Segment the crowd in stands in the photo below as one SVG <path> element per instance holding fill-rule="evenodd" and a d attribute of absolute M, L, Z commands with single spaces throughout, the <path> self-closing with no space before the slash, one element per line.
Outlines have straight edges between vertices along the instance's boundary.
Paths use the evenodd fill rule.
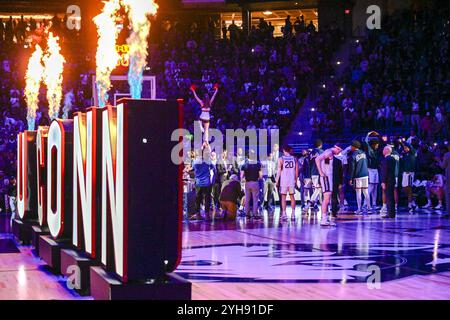
<path fill-rule="evenodd" d="M 89 60 L 83 48 L 77 44 L 79 33 L 75 30 L 69 30 L 65 28 L 66 18 L 62 19 L 56 18 L 39 21 L 21 18 L 15 19 L 11 18 L 6 21 L 0 20 L 0 148 L 0 213 L 8 207 L 4 194 L 15 194 L 14 179 L 16 172 L 16 145 L 17 133 L 26 129 L 26 118 L 27 110 L 24 95 L 24 88 L 25 84 L 24 77 L 27 66 L 26 62 L 34 49 L 34 45 L 39 44 L 44 51 L 46 47 L 45 33 L 50 31 L 59 36 L 63 54 L 66 58 L 64 78 L 64 93 L 73 92 L 72 100 L 73 110 L 83 109 L 91 104 L 90 99 L 91 92 L 88 80 L 88 74 L 91 68 Z M 48 111 L 45 86 L 41 86 L 39 108 L 37 112 L 36 124 L 43 125 L 49 125 Z"/>
<path fill-rule="evenodd" d="M 61 52 L 65 58 L 63 78 L 63 93 L 72 97 L 71 103 L 73 107 L 72 111 L 83 110 L 92 104 L 91 99 L 92 93 L 90 79 L 94 66 L 93 54 L 84 46 L 80 46 L 81 31 L 66 28 L 67 16 L 59 19 L 56 15 L 51 19 L 37 21 L 32 18 L 28 19 L 15 19 L 11 18 L 7 21 L 0 21 L 0 57 L 2 76 L 0 80 L 1 85 L 0 90 L 1 111 L 9 113 L 15 112 L 12 116 L 19 121 L 24 121 L 26 116 L 26 105 L 23 94 L 25 83 L 24 79 L 28 60 L 34 49 L 35 45 L 40 45 L 42 49 L 46 50 L 46 33 L 51 32 L 58 37 L 61 48 Z M 48 124 L 49 120 L 45 95 L 45 86 L 42 85 L 39 100 L 39 108 L 36 121 L 37 124 Z"/>
<path fill-rule="evenodd" d="M 365 38 L 354 41 L 354 51 L 350 58 L 349 66 L 341 77 L 324 78 L 316 102 L 318 113 L 310 122 L 314 130 L 320 129 L 321 133 L 332 135 L 348 132 L 357 132 L 361 130 L 383 129 L 388 128 L 400 133 L 413 129 L 425 141 L 430 143 L 448 137 L 450 108 L 449 89 L 449 49 L 450 26 L 448 10 L 435 11 L 431 10 L 423 10 L 418 12 L 408 11 L 398 12 L 384 19 L 380 30 L 369 30 Z"/>
<path fill-rule="evenodd" d="M 221 40 L 217 40 L 212 28 L 202 28 L 195 26 L 187 27 L 180 23 L 174 24 L 164 31 L 158 52 L 152 51 L 150 63 L 154 72 L 161 75 L 158 87 L 162 97 L 184 97 L 186 104 L 186 126 L 192 130 L 193 121 L 197 119 L 200 111 L 199 106 L 189 91 L 190 84 L 195 84 L 200 90 L 212 94 L 214 84 L 219 82 L 220 92 L 211 111 L 211 127 L 220 129 L 231 128 L 279 128 L 282 134 L 287 132 L 290 122 L 294 117 L 313 83 L 333 69 L 329 60 L 341 39 L 338 30 L 323 30 L 317 32 L 313 24 L 306 26 L 303 17 L 298 19 L 298 23 L 287 20 L 283 37 L 273 37 L 273 27 L 261 18 L 258 26 L 252 26 L 249 37 L 244 36 L 242 30 L 233 22 L 228 28 L 224 27 Z"/>

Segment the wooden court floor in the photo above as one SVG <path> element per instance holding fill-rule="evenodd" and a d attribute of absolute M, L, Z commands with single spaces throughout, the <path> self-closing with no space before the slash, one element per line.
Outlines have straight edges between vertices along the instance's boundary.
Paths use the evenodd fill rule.
<path fill-rule="evenodd" d="M 318 225 L 318 217 L 312 213 L 303 216 L 297 215 L 295 221 L 279 222 L 277 211 L 274 217 L 267 217 L 261 221 L 248 221 L 240 218 L 235 222 L 190 222 L 184 224 L 183 239 L 183 259 L 176 272 L 193 282 L 193 299 L 417 299 L 450 299 L 450 220 L 442 218 L 438 212 L 422 211 L 417 214 L 400 213 L 395 220 L 382 220 L 378 215 L 358 217 L 349 214 L 341 216 L 336 228 L 325 228 Z M 30 247 L 16 247 L 6 233 L 0 233 L 0 299 L 90 299 L 90 297 L 81 297 L 66 288 L 64 278 L 53 275 L 46 269 L 41 260 L 33 255 Z"/>

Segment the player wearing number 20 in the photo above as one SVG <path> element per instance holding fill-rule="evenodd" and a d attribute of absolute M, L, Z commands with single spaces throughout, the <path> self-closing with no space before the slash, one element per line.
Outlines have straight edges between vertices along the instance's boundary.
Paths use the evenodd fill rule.
<path fill-rule="evenodd" d="M 279 158 L 278 163 L 278 167 L 276 180 L 276 184 L 279 188 L 279 192 L 281 195 L 281 220 L 287 220 L 286 209 L 286 199 L 288 193 L 290 195 L 291 203 L 292 210 L 291 219 L 295 219 L 295 199 L 294 195 L 296 182 L 298 178 L 298 166 L 296 158 L 292 154 L 292 148 L 289 146 L 283 146 L 283 156 Z"/>

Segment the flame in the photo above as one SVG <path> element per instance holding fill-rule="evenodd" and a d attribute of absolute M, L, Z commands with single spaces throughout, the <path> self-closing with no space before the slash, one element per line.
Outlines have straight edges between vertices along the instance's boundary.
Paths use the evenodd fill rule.
<path fill-rule="evenodd" d="M 62 97 L 62 83 L 63 79 L 62 75 L 63 71 L 63 66 L 65 62 L 65 58 L 60 53 L 61 48 L 58 42 L 59 37 L 55 36 L 50 31 L 48 39 L 48 46 L 47 51 L 43 59 L 45 67 L 44 72 L 44 82 L 47 87 L 47 97 L 49 108 L 49 117 L 53 119 L 57 118 L 59 113 Z"/>
<path fill-rule="evenodd" d="M 129 46 L 129 64 L 128 81 L 130 86 L 130 90 L 132 98 L 137 99 L 141 98 L 142 86 L 142 77 L 144 69 L 146 65 L 148 43 L 147 38 L 150 32 L 150 22 L 148 18 L 149 15 L 155 15 L 158 9 L 158 5 L 152 0 L 121 0 L 128 13 L 128 15 L 132 28 L 132 32 L 128 38 L 127 43 Z"/>
<path fill-rule="evenodd" d="M 25 91 L 25 98 L 27 105 L 27 114 L 28 130 L 34 130 L 35 125 L 36 113 L 38 108 L 39 96 L 40 83 L 41 83 L 44 71 L 44 68 L 41 62 L 43 54 L 43 52 L 40 46 L 36 44 L 35 50 L 31 56 L 29 60 L 27 69 L 25 77 L 26 82 Z"/>
<path fill-rule="evenodd" d="M 108 2 L 104 2 L 104 7 L 101 13 L 95 17 L 93 20 L 97 27 L 98 39 L 96 58 L 96 82 L 98 94 L 98 103 L 100 107 L 104 107 L 108 101 L 108 97 L 107 93 L 111 86 L 110 75 L 112 71 L 116 66 L 119 59 L 119 55 L 116 51 L 116 42 L 119 31 L 116 25 L 115 18 L 117 12 L 120 8 L 120 4 L 119 0 L 109 0 Z"/>

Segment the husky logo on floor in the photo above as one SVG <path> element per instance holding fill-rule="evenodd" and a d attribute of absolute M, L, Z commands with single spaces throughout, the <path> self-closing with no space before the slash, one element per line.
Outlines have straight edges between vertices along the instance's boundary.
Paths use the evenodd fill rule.
<path fill-rule="evenodd" d="M 393 244 L 374 244 L 369 247 L 365 244 L 334 244 L 316 248 L 311 245 L 267 244 L 228 244 L 226 245 L 194 247 L 184 250 L 183 259 L 176 272 L 181 275 L 192 280 L 211 282 L 221 281 L 232 282 L 365 282 L 372 274 L 373 267 L 378 266 L 381 271 L 381 281 L 388 281 L 414 275 L 422 275 L 450 270 L 450 246 L 440 245 L 438 251 L 433 244 L 411 244 L 407 246 L 397 246 Z"/>

